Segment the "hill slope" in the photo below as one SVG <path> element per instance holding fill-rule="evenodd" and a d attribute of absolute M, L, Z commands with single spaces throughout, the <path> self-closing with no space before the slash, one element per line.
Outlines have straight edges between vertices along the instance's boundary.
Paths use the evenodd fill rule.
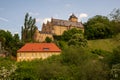
<path fill-rule="evenodd" d="M 119 44 L 116 40 L 110 39 L 100 39 L 98 40 L 88 40 L 88 47 L 93 50 L 96 49 L 100 49 L 112 52 L 112 51 L 115 47 L 119 45 Z"/>

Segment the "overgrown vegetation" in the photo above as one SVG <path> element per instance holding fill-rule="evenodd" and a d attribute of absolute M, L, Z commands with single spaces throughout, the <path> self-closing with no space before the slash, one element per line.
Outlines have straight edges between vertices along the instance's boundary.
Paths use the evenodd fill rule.
<path fill-rule="evenodd" d="M 54 36 L 55 40 L 53 41 L 62 49 L 62 53 L 61 54 L 57 56 L 53 55 L 53 56 L 43 60 L 42 59 L 38 59 L 31 61 L 25 62 L 27 61 L 18 62 L 12 61 L 9 57 L 3 58 L 0 57 L 0 79 L 3 80 L 9 79 L 12 80 L 120 80 L 120 31 L 119 24 L 120 26 L 119 18 L 119 9 L 115 9 L 111 14 L 112 19 L 111 17 L 110 20 L 108 17 L 104 16 L 98 15 L 88 20 L 88 22 L 84 24 L 85 26 L 85 34 L 84 34 L 79 30 L 73 28 L 73 29 L 64 32 L 62 36 Z M 16 55 L 16 50 L 20 48 L 23 44 L 23 43 L 19 38 L 18 33 L 13 36 L 12 35 L 9 31 L 0 30 L 0 41 L 2 42 L 2 46 L 9 52 L 13 55 Z M 46 38 L 46 42 L 51 42 L 50 38 Z M 31 38 L 28 39 L 30 40 L 24 41 L 25 42 L 32 42 Z M 29 21 L 28 19 L 25 21 Z M 24 30 L 26 30 L 25 27 Z M 30 29 L 31 28 L 27 29 L 30 30 Z M 32 31 L 27 31 L 30 32 Z M 95 39 L 97 40 L 92 40 Z"/>
<path fill-rule="evenodd" d="M 6 52 L 8 56 L 9 55 L 16 56 L 16 51 L 22 46 L 23 46 L 24 43 L 20 41 L 19 36 L 20 35 L 16 34 L 12 35 L 11 32 L 2 30 L 0 30 L 0 41 L 2 44 L 2 48 L 5 52 L 5 54 Z"/>
<path fill-rule="evenodd" d="M 16 67 L 16 68 L 11 74 L 11 75 L 5 76 L 11 79 L 24 80 L 28 79 L 29 80 L 107 80 L 116 78 L 116 80 L 119 80 L 120 76 L 115 77 L 114 75 L 120 75 L 119 70 L 120 58 L 119 60 L 120 54 L 120 47 L 115 48 L 112 53 L 104 51 L 96 50 L 94 53 L 89 50 L 85 48 L 73 47 L 69 47 L 63 50 L 61 55 L 57 56 L 53 56 L 48 58 L 49 59 L 41 60 L 42 59 L 37 60 L 36 58 L 36 60 L 25 62 L 27 61 L 19 62 L 17 64 L 13 61 L 9 60 L 9 63 L 7 58 L 7 60 L 2 58 L 0 61 L 1 64 L 2 62 L 1 68 L 0 70 L 2 70 L 1 73 L 5 72 L 3 73 L 6 75 L 8 74 L 3 69 L 2 67 L 5 66 L 5 69 L 9 69 L 12 70 L 12 68 L 15 68 L 11 65 L 15 65 Z M 1 77 L 1 79 L 4 79 L 6 77 Z M 115 70 L 116 68 L 117 72 L 113 70 Z M 101 55 L 102 57 L 102 58 L 100 57 Z"/>

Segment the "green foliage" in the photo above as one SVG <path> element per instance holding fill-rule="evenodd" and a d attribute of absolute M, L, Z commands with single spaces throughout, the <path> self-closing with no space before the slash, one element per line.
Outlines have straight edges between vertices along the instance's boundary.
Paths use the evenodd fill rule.
<path fill-rule="evenodd" d="M 113 31 L 114 35 L 116 35 L 120 33 L 120 29 L 119 25 L 120 27 L 120 22 L 114 21 L 114 20 L 109 23 L 112 25 L 110 25 Z"/>
<path fill-rule="evenodd" d="M 112 80 L 120 80 L 120 62 L 119 64 L 113 65 L 110 73 L 111 79 Z"/>
<path fill-rule="evenodd" d="M 17 64 L 17 70 L 16 68 L 15 73 L 13 73 L 10 75 L 10 79 L 17 80 L 49 80 L 108 80 L 108 67 L 104 65 L 105 64 L 101 62 L 95 54 L 93 54 L 88 50 L 84 48 L 74 47 L 68 47 L 64 49 L 63 48 L 62 54 L 58 56 L 54 56 L 47 58 L 49 59 L 43 59 L 45 60 L 38 59 L 31 61 L 25 62 L 27 61 L 19 62 Z"/>
<path fill-rule="evenodd" d="M 113 33 L 112 28 L 110 26 L 110 22 L 108 18 L 104 16 L 98 15 L 97 15 L 92 18 L 88 20 L 88 21 L 85 25 L 85 35 L 87 38 L 88 39 L 101 39 L 108 38 L 112 37 Z"/>
<path fill-rule="evenodd" d="M 120 45 L 120 33 L 116 35 L 113 39 L 116 43 L 117 42 L 118 45 Z"/>
<path fill-rule="evenodd" d="M 110 57 L 111 61 L 110 59 L 110 65 L 112 65 L 120 63 L 120 46 L 118 46 L 118 47 L 114 49 L 112 54 L 111 55 L 111 59 Z"/>
<path fill-rule="evenodd" d="M 49 43 L 52 42 L 52 39 L 48 37 L 46 37 L 45 42 Z"/>
<path fill-rule="evenodd" d="M 5 50 L 10 54 L 14 56 L 16 56 L 16 51 L 24 44 L 20 41 L 19 36 L 18 34 L 15 34 L 13 37 L 12 34 L 8 31 L 0 30 L 0 40 L 2 43 L 2 48 L 3 46 Z"/>
<path fill-rule="evenodd" d="M 50 63 L 52 64 L 47 63 L 43 63 L 41 67 L 41 65 L 37 66 L 39 68 L 35 68 L 38 70 L 36 70 L 37 72 L 37 76 L 39 76 L 39 79 L 44 80 L 49 80 L 47 79 L 52 80 L 57 80 L 58 79 L 59 80 L 61 78 L 63 79 L 61 80 L 69 78 L 66 76 L 70 73 L 67 72 L 67 68 L 66 67 L 61 65 L 58 63 Z"/>
<path fill-rule="evenodd" d="M 13 41 L 12 34 L 8 31 L 0 30 L 0 38 L 2 42 L 2 45 L 6 48 L 11 47 L 11 45 Z"/>
<path fill-rule="evenodd" d="M 68 46 L 67 42 L 60 40 L 62 41 L 57 41 L 57 46 L 58 44 L 59 48 L 63 49 L 62 50 L 68 47 Z"/>
<path fill-rule="evenodd" d="M 39 64 L 34 61 L 32 62 L 28 62 L 24 61 L 22 62 L 17 63 L 17 67 L 16 71 L 14 75 L 12 75 L 12 79 L 19 80 L 27 80 L 25 79 L 30 80 L 35 80 L 39 78 L 36 77 L 35 66 L 36 66 Z M 39 62 L 40 62 L 40 61 L 39 60 Z"/>
<path fill-rule="evenodd" d="M 88 46 L 87 45 L 87 41 L 88 40 L 84 39 L 83 34 L 74 34 L 70 40 L 69 39 L 68 45 L 71 46 L 84 47 Z"/>
<path fill-rule="evenodd" d="M 102 80 L 100 79 L 105 80 L 109 79 L 108 78 L 108 76 L 106 75 L 108 75 L 107 71 L 106 67 L 107 69 L 107 66 L 103 66 L 105 65 L 100 61 L 98 60 L 96 55 L 92 54 L 87 50 L 82 48 L 78 48 L 70 47 L 72 48 L 65 49 L 62 54 L 62 63 L 69 66 L 69 73 L 70 73 L 73 80 Z"/>
<path fill-rule="evenodd" d="M 102 50 L 112 52 L 113 49 L 117 46 L 118 46 L 119 42 L 113 39 L 101 39 L 97 40 L 90 40 L 86 41 L 88 42 L 88 48 L 92 50 L 98 49 L 99 51 L 99 49 Z"/>
<path fill-rule="evenodd" d="M 119 9 L 114 8 L 116 9 L 112 9 L 114 10 L 110 12 L 112 13 L 109 14 L 109 16 L 111 20 L 111 26 L 114 33 L 114 35 L 115 35 L 120 33 L 120 26 L 119 28 L 120 24 L 120 9 L 118 8 Z"/>
<path fill-rule="evenodd" d="M 71 39 L 71 36 L 78 33 L 78 34 L 82 34 L 82 31 L 80 30 L 76 30 L 78 29 L 74 28 L 67 31 L 63 31 L 65 32 L 62 34 L 62 40 L 67 41 Z"/>
<path fill-rule="evenodd" d="M 33 37 L 34 33 L 37 28 L 35 24 L 36 22 L 35 18 L 33 19 L 30 15 L 30 18 L 28 13 L 26 13 L 25 17 L 24 26 L 22 26 L 22 30 L 21 35 L 22 33 L 21 37 L 22 35 L 22 40 L 25 42 L 31 42 L 32 41 L 33 43 Z"/>
<path fill-rule="evenodd" d="M 81 64 L 86 59 L 87 60 L 87 57 L 89 57 L 89 56 L 85 56 L 87 54 L 83 48 L 76 48 L 76 49 L 74 47 L 70 47 L 64 50 L 62 54 L 62 57 L 63 58 L 62 61 L 64 63 L 69 65 L 78 65 Z M 85 56 L 85 57 L 84 56 Z"/>
<path fill-rule="evenodd" d="M 104 58 L 105 57 L 106 57 L 110 54 L 112 54 L 110 52 L 100 49 L 97 49 L 90 51 L 94 54 L 96 54 Z"/>
<path fill-rule="evenodd" d="M 60 40 L 58 41 L 62 40 L 62 36 L 54 35 L 53 36 L 54 40 Z"/>
<path fill-rule="evenodd" d="M 14 61 L 13 61 L 8 58 L 0 58 L 0 80 L 5 80 L 10 79 L 11 75 L 14 74 L 17 67 Z"/>

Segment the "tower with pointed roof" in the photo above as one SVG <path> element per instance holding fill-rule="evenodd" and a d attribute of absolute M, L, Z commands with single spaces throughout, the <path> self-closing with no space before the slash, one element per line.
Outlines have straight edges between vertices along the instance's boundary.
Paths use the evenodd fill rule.
<path fill-rule="evenodd" d="M 73 14 L 69 17 L 69 21 L 74 22 L 78 22 L 78 18 Z"/>

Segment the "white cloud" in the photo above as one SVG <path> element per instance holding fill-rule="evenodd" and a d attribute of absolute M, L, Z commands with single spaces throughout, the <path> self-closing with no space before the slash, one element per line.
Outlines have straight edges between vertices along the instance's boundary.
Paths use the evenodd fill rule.
<path fill-rule="evenodd" d="M 8 22 L 8 19 L 0 17 L 0 21 L 3 21 Z"/>
<path fill-rule="evenodd" d="M 35 12 L 29 12 L 30 15 L 36 16 L 40 15 L 38 12 L 34 13 Z"/>
<path fill-rule="evenodd" d="M 41 24 L 42 20 L 43 19 L 38 18 L 36 18 L 36 22 L 40 22 Z"/>
<path fill-rule="evenodd" d="M 43 21 L 45 23 L 47 23 L 47 21 L 51 21 L 51 18 L 44 18 Z"/>
<path fill-rule="evenodd" d="M 51 21 L 51 18 L 47 18 L 41 19 L 43 18 L 36 18 L 36 25 L 37 25 L 39 30 L 41 30 L 42 25 L 43 23 L 47 23 L 47 21 Z M 39 26 L 40 26 L 40 27 L 39 28 Z"/>
<path fill-rule="evenodd" d="M 14 34 L 19 34 L 19 32 L 14 32 Z"/>
<path fill-rule="evenodd" d="M 42 19 L 40 18 L 36 18 L 36 22 L 39 23 L 37 22 L 43 23 L 47 23 L 47 21 L 51 21 L 51 18 L 46 18 Z"/>
<path fill-rule="evenodd" d="M 79 16 L 79 18 L 84 18 L 88 17 L 88 14 L 84 13 L 81 13 Z"/>
<path fill-rule="evenodd" d="M 36 18 L 36 22 L 37 26 L 41 26 L 37 28 L 39 28 L 40 31 L 41 29 L 41 27 L 43 23 L 47 23 L 47 21 L 51 21 L 51 18 L 46 18 L 42 19 L 40 18 Z"/>

